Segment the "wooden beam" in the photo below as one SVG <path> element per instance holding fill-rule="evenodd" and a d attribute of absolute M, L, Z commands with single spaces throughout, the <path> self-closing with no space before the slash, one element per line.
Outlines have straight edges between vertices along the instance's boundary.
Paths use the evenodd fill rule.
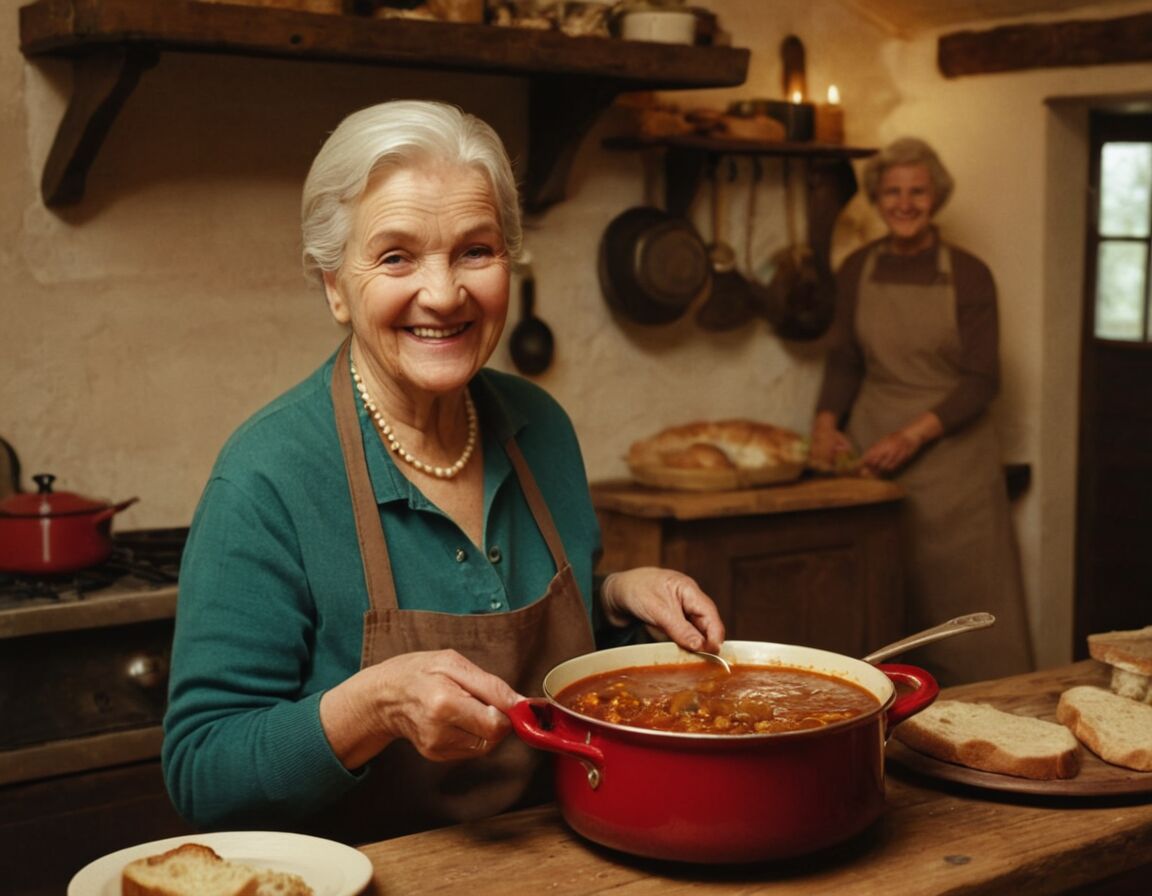
<path fill-rule="evenodd" d="M 1152 12 L 1118 18 L 1095 20 L 1073 20 L 1042 24 L 1005 26 L 981 32 L 963 31 L 942 36 L 938 43 L 938 68 L 945 77 L 950 77 L 1059 67 L 1104 65 L 1152 61 Z"/>

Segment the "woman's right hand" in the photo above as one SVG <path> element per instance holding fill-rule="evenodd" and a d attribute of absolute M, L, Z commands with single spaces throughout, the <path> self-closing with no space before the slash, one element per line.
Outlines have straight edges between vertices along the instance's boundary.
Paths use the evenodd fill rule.
<path fill-rule="evenodd" d="M 511 731 L 506 711 L 523 698 L 501 679 L 480 668 L 452 649 L 399 655 L 362 670 L 328 692 L 320 699 L 321 722 L 332 748 L 347 769 L 361 767 L 397 738 L 408 739 L 423 757 L 435 761 L 459 760 L 485 755 Z"/>
<path fill-rule="evenodd" d="M 809 463 L 815 469 L 831 470 L 835 468 L 839 459 L 851 455 L 854 449 L 851 439 L 837 428 L 834 416 L 828 412 L 820 412 L 816 417 L 809 437 Z"/>

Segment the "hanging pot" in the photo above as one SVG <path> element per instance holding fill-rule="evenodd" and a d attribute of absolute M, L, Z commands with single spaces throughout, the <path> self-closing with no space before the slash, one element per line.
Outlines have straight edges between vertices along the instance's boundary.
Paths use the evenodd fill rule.
<path fill-rule="evenodd" d="M 641 206 L 623 212 L 611 221 L 600 242 L 598 270 L 602 292 L 612 310 L 633 322 L 650 325 L 671 323 L 684 315 L 690 305 L 710 288 L 711 266 L 705 244 L 690 222 L 655 207 Z"/>
<path fill-rule="evenodd" d="M 567 709 L 554 699 L 566 686 L 591 675 L 629 667 L 698 661 L 671 642 L 625 646 L 576 657 L 552 669 L 543 682 L 545 698 L 518 702 L 509 713 L 515 731 L 528 745 L 558 754 L 554 768 L 556 798 L 566 822 L 580 835 L 611 848 L 652 858 L 708 863 L 761 861 L 799 856 L 842 842 L 865 829 L 882 814 L 884 803 L 884 745 L 892 727 L 931 704 L 939 690 L 932 676 L 918 667 L 894 664 L 877 666 L 848 656 L 803 646 L 728 640 L 722 653 L 732 662 L 806 668 L 852 681 L 874 695 L 878 704 L 872 712 L 818 728 L 778 733 L 723 735 L 648 730 L 596 720 Z"/>
<path fill-rule="evenodd" d="M 136 497 L 114 504 L 88 498 L 73 493 L 53 491 L 54 475 L 41 473 L 32 477 L 39 491 L 11 495 L 0 502 L 0 571 L 27 574 L 52 574 L 67 573 L 97 565 L 107 559 L 112 550 L 111 525 L 114 516 L 137 501 Z"/>

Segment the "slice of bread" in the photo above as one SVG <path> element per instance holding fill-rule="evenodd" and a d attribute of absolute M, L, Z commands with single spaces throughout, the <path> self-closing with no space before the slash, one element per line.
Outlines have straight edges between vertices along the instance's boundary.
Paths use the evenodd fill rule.
<path fill-rule="evenodd" d="M 121 879 L 121 896 L 314 896 L 311 888 L 297 875 L 252 867 L 241 863 L 223 860 L 211 847 L 196 843 L 186 843 L 158 855 L 137 859 L 125 866 Z"/>
<path fill-rule="evenodd" d="M 1113 666 L 1111 674 L 1110 687 L 1113 692 L 1121 696 L 1152 705 L 1152 675 L 1144 675 Z"/>
<path fill-rule="evenodd" d="M 1075 777 L 1080 771 L 1080 752 L 1078 742 L 1068 729 L 1061 725 L 1000 710 L 990 705 L 953 700 L 939 700 L 895 729 L 894 736 L 909 747 L 937 759 L 983 771 L 1040 780 L 1065 779 Z"/>
<path fill-rule="evenodd" d="M 1152 676 L 1152 625 L 1139 629 L 1098 633 L 1089 635 L 1087 639 L 1089 651 L 1092 658 L 1123 670 L 1140 675 Z"/>
<path fill-rule="evenodd" d="M 1057 719 L 1073 732 L 1078 740 L 1107 762 L 1135 770 L 1152 772 L 1152 706 L 1121 696 L 1103 688 L 1085 685 L 1071 688 L 1061 694 L 1057 710 Z"/>

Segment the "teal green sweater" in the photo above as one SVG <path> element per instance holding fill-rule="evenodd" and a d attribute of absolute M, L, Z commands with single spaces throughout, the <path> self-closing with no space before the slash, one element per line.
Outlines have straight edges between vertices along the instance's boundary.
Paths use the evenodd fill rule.
<path fill-rule="evenodd" d="M 180 573 L 178 605 L 162 759 L 169 791 L 177 810 L 199 827 L 279 827 L 312 814 L 357 785 L 363 773 L 346 771 L 331 751 L 318 719 L 320 695 L 358 670 L 367 594 L 330 393 L 334 355 L 317 372 L 246 421 L 223 447 L 195 514 Z M 599 531 L 574 430 L 564 410 L 542 389 L 518 377 L 484 369 L 470 385 L 482 427 L 484 470 L 484 550 L 479 549 L 399 471 L 360 406 L 361 428 L 401 608 L 459 613 L 507 612 L 539 599 L 556 570 L 501 445 L 514 433 L 554 517 L 590 614 L 593 564 L 599 548 Z"/>

